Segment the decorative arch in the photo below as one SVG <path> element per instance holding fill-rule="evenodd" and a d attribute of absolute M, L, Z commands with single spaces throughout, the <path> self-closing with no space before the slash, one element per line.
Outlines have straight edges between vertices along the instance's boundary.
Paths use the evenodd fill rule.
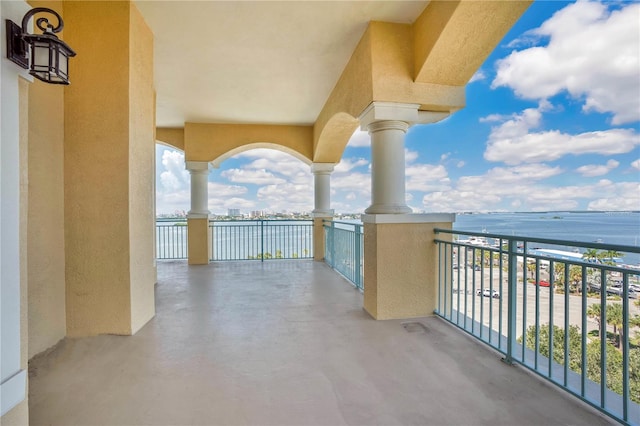
<path fill-rule="evenodd" d="M 185 151 L 184 132 L 184 128 L 156 128 L 156 143 L 160 143 L 183 152 Z"/>
<path fill-rule="evenodd" d="M 233 148 L 221 155 L 211 161 L 212 166 L 215 168 L 219 168 L 222 162 L 236 155 L 250 150 L 263 148 L 266 149 L 271 149 L 286 153 L 294 157 L 308 165 L 312 164 L 311 160 L 297 151 L 288 147 L 274 143 L 264 142 L 255 142 Z"/>
<path fill-rule="evenodd" d="M 168 148 L 184 153 L 184 149 L 182 148 L 177 147 L 170 143 L 162 141 L 163 140 L 156 140 L 156 145 L 161 145 Z"/>
<path fill-rule="evenodd" d="M 341 159 L 343 152 L 351 137 L 359 125 L 359 120 L 348 113 L 340 112 L 333 115 L 319 131 L 313 157 L 313 162 L 318 163 L 338 163 Z"/>

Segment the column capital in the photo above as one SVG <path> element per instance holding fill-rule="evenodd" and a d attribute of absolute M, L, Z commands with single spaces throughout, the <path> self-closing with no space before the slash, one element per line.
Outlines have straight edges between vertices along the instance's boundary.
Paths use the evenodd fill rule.
<path fill-rule="evenodd" d="M 209 172 L 211 168 L 211 164 L 209 162 L 205 161 L 186 161 L 185 163 L 185 167 L 188 171 L 192 173 L 195 172 Z"/>
<path fill-rule="evenodd" d="M 335 163 L 312 163 L 310 167 L 313 174 L 329 174 L 333 172 L 335 165 Z"/>
<path fill-rule="evenodd" d="M 375 122 L 384 121 L 401 121 L 409 124 L 407 125 L 434 123 L 442 120 L 451 114 L 447 111 L 423 111 L 419 110 L 421 104 L 416 104 L 374 101 L 366 107 L 359 117 L 362 130 L 369 131 L 369 125 Z"/>

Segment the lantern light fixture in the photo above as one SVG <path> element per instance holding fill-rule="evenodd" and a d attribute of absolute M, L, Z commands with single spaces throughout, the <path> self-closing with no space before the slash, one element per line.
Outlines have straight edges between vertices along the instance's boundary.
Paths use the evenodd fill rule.
<path fill-rule="evenodd" d="M 21 27 L 10 20 L 6 20 L 7 52 L 7 58 L 25 69 L 29 69 L 29 74 L 46 83 L 69 85 L 69 58 L 76 56 L 75 51 L 55 35 L 63 30 L 64 22 L 58 13 L 48 8 L 33 8 L 24 15 Z M 35 26 L 42 30 L 43 34 L 30 34 L 27 29 L 29 21 L 36 13 L 47 13 L 55 16 L 57 20 L 57 26 L 53 26 L 46 17 L 38 17 L 35 22 Z"/>

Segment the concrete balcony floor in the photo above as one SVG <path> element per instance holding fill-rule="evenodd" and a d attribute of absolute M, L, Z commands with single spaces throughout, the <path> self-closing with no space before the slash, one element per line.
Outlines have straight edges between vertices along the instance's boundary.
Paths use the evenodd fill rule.
<path fill-rule="evenodd" d="M 65 340 L 47 355 L 37 356 L 30 364 L 30 416 L 32 424 L 65 425 L 190 425 L 195 424 L 244 425 L 397 425 L 522 425 L 609 424 L 609 419 L 518 367 L 508 366 L 500 361 L 500 356 L 438 318 L 418 319 L 425 327 L 409 333 L 400 320 L 374 321 L 362 309 L 362 295 L 325 264 L 311 261 L 271 261 L 262 263 L 246 261 L 188 267 L 185 262 L 159 262 L 156 294 L 157 316 L 133 337 L 109 336 Z"/>

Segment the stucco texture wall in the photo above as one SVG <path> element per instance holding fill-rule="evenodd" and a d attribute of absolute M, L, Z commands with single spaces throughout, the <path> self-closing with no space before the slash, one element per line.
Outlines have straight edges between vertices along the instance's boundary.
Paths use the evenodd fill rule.
<path fill-rule="evenodd" d="M 73 61 L 72 84 L 65 89 L 65 228 L 67 331 L 69 336 L 83 336 L 99 334 L 131 334 L 152 317 L 153 308 L 153 240 L 152 236 L 153 204 L 150 200 L 153 195 L 153 78 L 149 66 L 153 46 L 150 34 L 134 7 L 129 2 L 85 2 L 65 1 L 64 6 L 66 22 L 65 40 L 78 52 Z M 109 28 L 107 37 L 95 28 Z"/>
<path fill-rule="evenodd" d="M 29 358 L 51 347 L 66 335 L 64 232 L 64 87 L 57 85 L 51 85 L 35 80 L 29 84 L 28 177 L 28 225 L 27 230 L 28 286 Z M 62 14 L 62 2 L 42 1 L 29 3 L 33 7 L 50 7 Z"/>
<path fill-rule="evenodd" d="M 437 303 L 437 258 L 434 228 L 451 229 L 452 223 L 414 223 L 382 224 L 364 223 L 365 237 L 364 308 L 374 319 L 391 319 L 420 317 L 432 315 Z"/>
<path fill-rule="evenodd" d="M 130 98 L 129 173 L 129 230 L 130 252 L 131 314 L 131 330 L 134 334 L 155 314 L 154 293 L 154 285 L 156 281 L 156 273 L 154 265 L 155 223 L 155 194 L 154 190 L 155 168 L 155 97 L 153 82 L 153 35 L 133 3 L 130 7 L 130 73 L 129 88 Z"/>

